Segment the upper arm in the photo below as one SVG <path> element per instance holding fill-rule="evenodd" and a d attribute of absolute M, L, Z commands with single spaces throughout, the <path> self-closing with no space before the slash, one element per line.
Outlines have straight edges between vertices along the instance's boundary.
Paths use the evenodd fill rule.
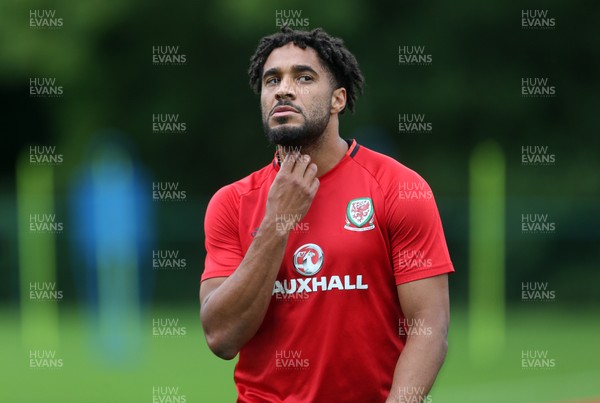
<path fill-rule="evenodd" d="M 199 295 L 200 302 L 201 306 L 205 303 L 212 293 L 214 291 L 226 280 L 226 277 L 213 277 L 202 281 L 200 288 Z"/>
<path fill-rule="evenodd" d="M 204 271 L 202 275 L 202 281 L 204 282 L 211 278 L 226 277 L 232 274 L 242 261 L 243 257 L 243 253 L 239 233 L 239 199 L 234 188 L 230 186 L 226 186 L 218 191 L 210 201 L 206 212 L 204 226 L 206 255 Z M 210 282 L 209 286 L 203 285 L 207 288 L 210 287 Z"/>
<path fill-rule="evenodd" d="M 397 285 L 398 295 L 402 311 L 409 324 L 423 326 L 428 329 L 434 326 L 441 331 L 444 336 L 446 335 L 449 321 L 449 304 L 448 275 L 445 274 Z"/>
<path fill-rule="evenodd" d="M 398 295 L 403 314 L 407 317 L 414 317 L 418 316 L 419 312 L 428 311 L 434 311 L 445 317 L 449 316 L 449 302 L 448 279 L 447 273 L 442 275 L 436 276 L 402 284 L 397 285 Z"/>
<path fill-rule="evenodd" d="M 230 185 L 219 190 L 211 199 L 208 205 L 204 221 L 206 255 L 204 271 L 202 275 L 199 297 L 202 306 L 210 296 L 239 265 L 243 258 L 242 250 L 238 231 L 238 216 L 237 212 L 239 206 L 235 191 Z"/>
<path fill-rule="evenodd" d="M 452 272 L 454 271 L 448 251 L 438 210 L 431 189 L 424 179 L 414 172 L 404 167 L 396 172 L 395 181 L 390 181 L 386 199 L 386 215 L 387 225 L 390 241 L 390 250 L 395 279 L 397 285 Z"/>

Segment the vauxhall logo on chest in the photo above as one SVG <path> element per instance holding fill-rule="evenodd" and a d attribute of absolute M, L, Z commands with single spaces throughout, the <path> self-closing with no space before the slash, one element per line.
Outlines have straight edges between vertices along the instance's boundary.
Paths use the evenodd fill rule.
<path fill-rule="evenodd" d="M 305 276 L 312 276 L 319 272 L 323 264 L 324 257 L 322 249 L 317 244 L 305 244 L 296 250 L 293 257 L 293 263 L 297 272 Z"/>
<path fill-rule="evenodd" d="M 280 280 L 276 280 L 274 285 L 273 294 L 286 294 L 309 293 L 321 291 L 342 290 L 364 290 L 368 289 L 368 284 L 363 284 L 363 275 L 345 275 L 341 276 L 337 275 L 315 277 L 323 268 L 325 259 L 323 250 L 319 245 L 312 243 L 308 243 L 299 247 L 295 252 L 293 256 L 293 265 L 296 272 L 304 277 Z"/>

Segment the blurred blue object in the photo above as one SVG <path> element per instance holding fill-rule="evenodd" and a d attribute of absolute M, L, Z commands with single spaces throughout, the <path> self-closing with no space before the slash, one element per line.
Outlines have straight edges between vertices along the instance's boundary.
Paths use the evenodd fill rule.
<path fill-rule="evenodd" d="M 149 193 L 145 191 L 143 172 L 122 140 L 123 136 L 116 132 L 112 131 L 98 136 L 99 141 L 92 145 L 87 162 L 80 171 L 74 182 L 71 195 L 73 229 L 70 241 L 73 254 L 76 286 L 79 294 L 86 301 L 88 324 L 93 350 L 110 361 L 128 361 L 139 355 L 142 338 L 142 310 L 147 290 L 151 290 L 153 274 L 141 275 L 148 257 L 153 236 L 152 205 Z"/>

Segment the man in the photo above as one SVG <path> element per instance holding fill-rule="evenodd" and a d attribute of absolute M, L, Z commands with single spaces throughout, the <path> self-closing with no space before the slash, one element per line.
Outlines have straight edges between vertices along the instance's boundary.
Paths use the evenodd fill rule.
<path fill-rule="evenodd" d="M 340 137 L 338 116 L 347 108 L 352 111 L 364 81 L 355 58 L 339 40 L 318 29 L 308 32 L 283 28 L 281 32 L 261 39 L 249 69 L 251 87 L 260 94 L 263 123 L 267 138 L 278 148 L 273 163 L 243 179 L 219 190 L 209 202 L 205 222 L 207 257 L 200 290 L 201 318 L 208 346 L 217 356 L 229 360 L 240 354 L 234 377 L 240 402 L 417 402 L 425 399 L 446 356 L 449 315 L 447 273 L 453 272 L 436 206 L 429 187 L 420 176 L 394 160 Z"/>

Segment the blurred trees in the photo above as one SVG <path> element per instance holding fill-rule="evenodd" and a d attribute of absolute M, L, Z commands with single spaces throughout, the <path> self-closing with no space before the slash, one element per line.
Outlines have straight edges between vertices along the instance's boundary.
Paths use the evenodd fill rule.
<path fill-rule="evenodd" d="M 14 198 L 14 163 L 19 152 L 30 144 L 56 145 L 65 156 L 65 163 L 57 169 L 58 186 L 57 203 L 65 210 L 70 185 L 95 137 L 113 127 L 123 132 L 139 160 L 157 181 L 178 181 L 189 193 L 188 201 L 180 204 L 156 204 L 158 247 L 177 248 L 188 257 L 189 269 L 181 273 L 161 273 L 157 296 L 166 300 L 194 298 L 203 264 L 203 215 L 208 198 L 219 188 L 269 163 L 273 153 L 262 133 L 258 100 L 248 87 L 246 69 L 259 38 L 277 30 L 275 10 L 300 10 L 312 28 L 320 26 L 343 40 L 359 60 L 368 86 L 358 102 L 356 114 L 342 116 L 341 134 L 393 157 L 422 174 L 435 191 L 457 273 L 452 280 L 456 298 L 465 300 L 467 264 L 468 158 L 475 144 L 493 137 L 503 148 L 507 163 L 507 295 L 519 299 L 520 282 L 533 279 L 550 281 L 566 299 L 598 301 L 591 279 L 597 279 L 600 178 L 597 109 L 599 57 L 597 26 L 598 5 L 593 2 L 534 2 L 527 4 L 464 2 L 396 2 L 338 1 L 311 3 L 296 1 L 143 2 L 135 1 L 74 3 L 63 1 L 3 2 L 0 14 L 0 80 L 4 141 L 0 187 L 3 206 L 2 264 L 10 269 L 9 281 L 0 286 L 4 295 L 14 296 L 16 281 Z M 521 213 L 547 213 L 558 224 L 555 234 L 521 234 Z M 548 77 L 558 92 L 555 98 L 523 98 L 520 94 L 522 77 Z M 63 98 L 29 98 L 28 89 L 30 77 L 55 77 L 64 87 Z M 521 9 L 548 9 L 558 24 L 554 30 L 522 30 Z M 30 29 L 27 19 L 30 9 L 51 9 L 64 19 L 64 27 L 54 30 Z M 544 145 L 557 156 L 554 166 L 522 166 L 521 146 Z M 398 132 L 398 114 L 421 113 L 434 125 L 431 133 L 407 134 Z M 399 45 L 424 46 L 433 59 L 430 66 L 403 66 L 398 64 Z M 176 114 L 188 126 L 184 134 L 153 133 L 153 114 Z M 184 65 L 153 65 L 152 53 L 155 46 L 174 46 L 187 57 Z M 59 244 L 63 265 L 69 265 L 65 240 Z M 69 269 L 60 272 L 63 283 L 70 284 Z"/>

